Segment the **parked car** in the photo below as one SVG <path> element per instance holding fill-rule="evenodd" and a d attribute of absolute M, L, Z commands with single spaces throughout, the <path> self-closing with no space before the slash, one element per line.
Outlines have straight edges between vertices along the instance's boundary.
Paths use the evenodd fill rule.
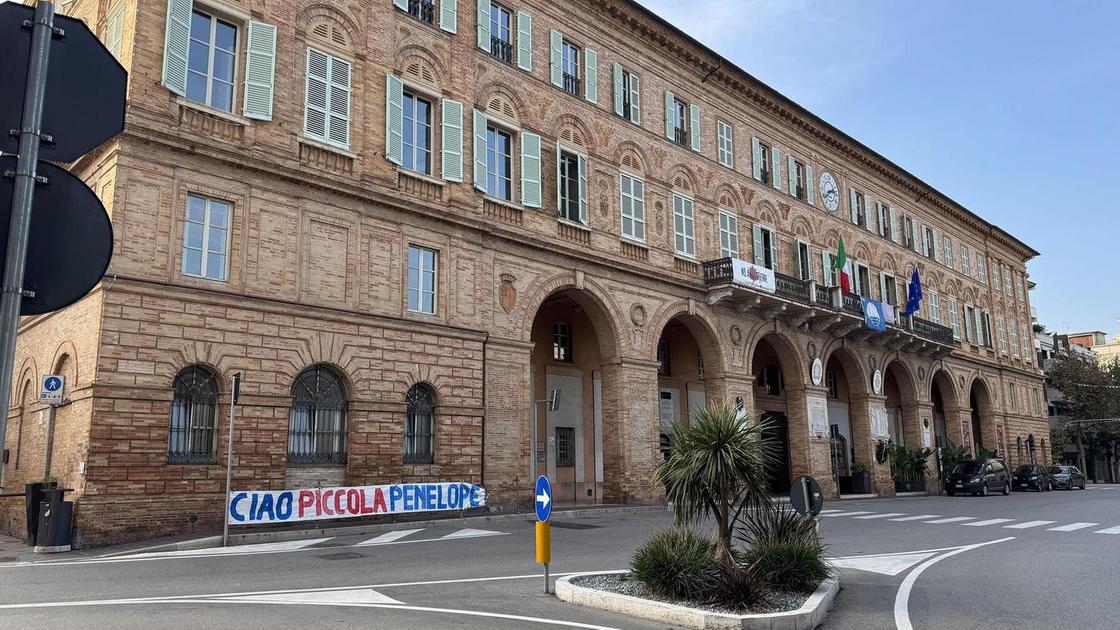
<path fill-rule="evenodd" d="M 1075 466 L 1061 465 L 1057 465 L 1049 467 L 1049 473 L 1052 479 L 1052 484 L 1054 488 L 1064 488 L 1068 490 L 1072 490 L 1076 488 L 1083 490 L 1086 488 L 1086 479 L 1083 473 Z"/>
<path fill-rule="evenodd" d="M 952 496 L 958 493 L 969 493 L 976 495 L 986 496 L 991 492 L 1001 491 L 1005 496 L 1011 493 L 1011 481 L 1008 469 L 1003 462 L 997 459 L 972 459 L 962 461 L 954 468 L 946 482 L 946 491 L 948 495 Z"/>
<path fill-rule="evenodd" d="M 1013 487 L 1017 490 L 1025 490 L 1034 489 L 1038 491 L 1048 491 L 1053 489 L 1048 467 L 1036 464 L 1023 464 L 1016 469 L 1013 476 Z"/>

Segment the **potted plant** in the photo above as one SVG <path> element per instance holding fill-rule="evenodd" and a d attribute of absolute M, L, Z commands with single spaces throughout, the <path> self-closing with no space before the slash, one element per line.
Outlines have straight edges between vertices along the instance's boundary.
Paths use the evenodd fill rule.
<path fill-rule="evenodd" d="M 870 470 L 866 464 L 860 463 L 855 463 L 852 468 L 852 491 L 856 494 L 871 494 L 871 489 Z"/>
<path fill-rule="evenodd" d="M 932 449 L 911 449 L 904 446 L 893 446 L 890 453 L 891 470 L 896 492 L 925 491 L 925 474 L 926 462 L 932 453 Z"/>

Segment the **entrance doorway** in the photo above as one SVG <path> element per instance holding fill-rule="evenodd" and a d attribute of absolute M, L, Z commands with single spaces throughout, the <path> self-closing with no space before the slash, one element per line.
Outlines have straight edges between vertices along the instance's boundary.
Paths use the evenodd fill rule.
<path fill-rule="evenodd" d="M 789 493 L 791 482 L 791 472 L 789 442 L 788 420 L 785 414 L 774 412 L 765 412 L 760 419 L 768 425 L 763 434 L 764 439 L 772 441 L 776 458 L 771 470 L 769 485 L 770 492 L 775 495 L 785 495 Z"/>

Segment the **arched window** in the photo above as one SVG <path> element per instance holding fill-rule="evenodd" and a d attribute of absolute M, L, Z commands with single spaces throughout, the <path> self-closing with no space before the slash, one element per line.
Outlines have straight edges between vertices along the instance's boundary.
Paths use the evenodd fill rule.
<path fill-rule="evenodd" d="M 215 461 L 217 423 L 218 385 L 211 372 L 202 366 L 193 365 L 185 368 L 177 374 L 173 382 L 174 394 L 170 417 L 168 445 L 168 462 L 174 464 L 209 464 Z"/>
<path fill-rule="evenodd" d="M 347 402 L 345 390 L 341 379 L 326 366 L 317 365 L 306 369 L 297 376 L 292 387 L 293 402 L 290 412 L 288 439 L 288 463 L 307 464 L 344 464 L 346 460 L 345 442 Z"/>
<path fill-rule="evenodd" d="M 432 464 L 434 459 L 433 448 L 433 435 L 435 400 L 434 393 L 430 387 L 424 384 L 416 384 L 410 388 L 406 396 L 406 402 L 407 406 L 404 430 L 404 462 L 410 464 Z"/>

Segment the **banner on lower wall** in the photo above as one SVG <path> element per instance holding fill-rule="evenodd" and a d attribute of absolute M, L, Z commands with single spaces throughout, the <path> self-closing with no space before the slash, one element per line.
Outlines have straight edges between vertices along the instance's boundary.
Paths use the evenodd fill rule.
<path fill-rule="evenodd" d="M 466 483 L 420 483 L 273 491 L 247 491 L 235 492 L 231 495 L 228 507 L 231 525 L 246 525 L 350 518 L 373 515 L 452 511 L 481 507 L 485 505 L 485 491 L 482 487 Z"/>

